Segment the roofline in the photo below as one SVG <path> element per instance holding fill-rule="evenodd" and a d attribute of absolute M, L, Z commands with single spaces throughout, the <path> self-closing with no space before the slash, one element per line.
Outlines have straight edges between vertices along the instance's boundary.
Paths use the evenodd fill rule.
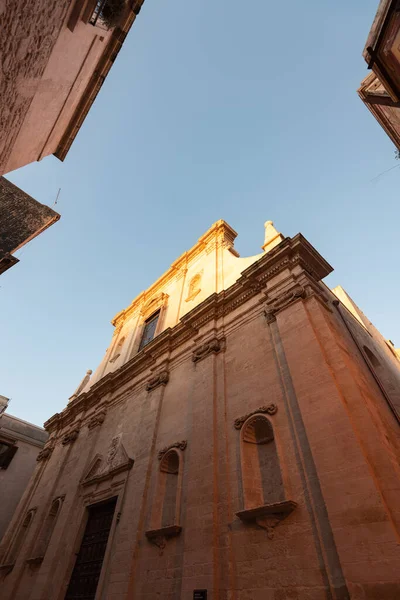
<path fill-rule="evenodd" d="M 53 155 L 63 162 L 65 158 L 99 92 L 101 87 L 117 56 L 129 31 L 142 7 L 144 0 L 132 0 L 130 9 L 125 20 L 121 26 L 114 29 L 108 43 L 103 52 L 91 77 L 55 151 Z"/>
<path fill-rule="evenodd" d="M 117 313 L 111 321 L 112 325 L 117 326 L 123 323 L 129 314 L 132 314 L 135 309 L 139 306 L 141 302 L 147 300 L 156 293 L 158 289 L 164 286 L 173 277 L 177 276 L 182 269 L 200 253 L 214 236 L 219 233 L 224 233 L 229 248 L 233 251 L 233 243 L 238 234 L 227 222 L 221 219 L 217 221 L 199 238 L 197 242 L 190 250 L 186 251 L 175 260 L 164 274 L 160 277 L 146 290 L 141 292 L 131 303 L 127 308 Z"/>

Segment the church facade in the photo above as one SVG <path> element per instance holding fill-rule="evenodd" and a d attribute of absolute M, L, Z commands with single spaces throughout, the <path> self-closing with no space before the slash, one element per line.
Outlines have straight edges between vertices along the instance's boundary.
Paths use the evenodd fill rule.
<path fill-rule="evenodd" d="M 86 376 L 62 413 L 52 416 L 45 425 L 50 438 L 38 457 L 37 467 L 9 527 L 0 550 L 1 600 L 157 600 L 348 600 L 392 600 L 400 596 L 400 467 L 400 365 L 398 351 L 380 334 L 341 287 L 331 291 L 322 281 L 333 269 L 301 234 L 286 239 L 267 221 L 262 254 L 242 259 L 234 248 L 235 231 L 224 221 L 218 221 L 157 281 L 114 318 L 115 334 L 99 368 Z"/>

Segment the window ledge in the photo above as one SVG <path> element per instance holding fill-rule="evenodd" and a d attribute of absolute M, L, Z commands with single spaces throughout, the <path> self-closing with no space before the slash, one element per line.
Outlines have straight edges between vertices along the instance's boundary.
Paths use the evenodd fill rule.
<path fill-rule="evenodd" d="M 160 550 L 161 555 L 166 545 L 167 540 L 172 537 L 178 536 L 182 532 L 182 527 L 177 525 L 173 525 L 158 529 L 146 531 L 145 533 L 148 540 L 152 543 L 156 545 Z"/>
<path fill-rule="evenodd" d="M 277 525 L 291 514 L 298 504 L 290 499 L 282 502 L 268 504 L 253 508 L 240 511 L 235 514 L 244 522 L 254 522 L 261 527 L 267 530 L 268 536 L 271 540 L 274 535 L 274 530 Z"/>

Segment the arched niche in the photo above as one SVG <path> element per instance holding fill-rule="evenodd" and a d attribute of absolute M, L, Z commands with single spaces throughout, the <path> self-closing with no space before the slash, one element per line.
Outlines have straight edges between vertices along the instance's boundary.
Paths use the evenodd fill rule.
<path fill-rule="evenodd" d="M 275 527 L 293 511 L 297 504 L 293 501 L 286 498 L 285 489 L 275 437 L 274 429 L 270 419 L 263 414 L 256 412 L 247 417 L 236 419 L 235 428 L 240 430 L 240 451 L 244 509 L 235 514 L 244 522 L 254 522 L 267 531 L 269 539 L 273 537 Z M 274 415 L 277 411 L 275 404 L 263 411 Z"/>
<path fill-rule="evenodd" d="M 253 508 L 267 504 L 283 501 L 285 496 L 282 477 L 274 435 L 273 427 L 268 418 L 261 414 L 252 416 L 244 423 L 241 433 L 241 451 L 243 487 L 245 508 Z"/>
<path fill-rule="evenodd" d="M 40 563 L 45 555 L 57 522 L 62 505 L 64 497 L 57 497 L 52 503 L 49 511 L 46 517 L 36 545 L 34 549 L 33 556 L 28 562 L 33 563 Z"/>
<path fill-rule="evenodd" d="M 27 513 L 19 528 L 17 535 L 12 544 L 10 552 L 7 561 L 7 563 L 14 565 L 24 545 L 34 517 L 36 509 L 30 509 Z"/>
<path fill-rule="evenodd" d="M 156 487 L 151 518 L 151 529 L 145 533 L 147 538 L 158 546 L 161 551 L 164 549 L 167 539 L 177 535 L 181 532 L 180 519 L 182 485 L 183 457 L 182 451 L 175 447 L 162 452 L 158 469 Z"/>

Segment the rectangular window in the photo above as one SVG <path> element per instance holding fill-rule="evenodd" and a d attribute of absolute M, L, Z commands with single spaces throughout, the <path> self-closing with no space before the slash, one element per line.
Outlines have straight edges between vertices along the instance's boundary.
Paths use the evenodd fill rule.
<path fill-rule="evenodd" d="M 10 444 L 5 443 L 0 441 L 0 469 L 7 469 L 18 448 L 17 446 Z"/>
<path fill-rule="evenodd" d="M 156 329 L 160 314 L 160 310 L 149 317 L 145 322 L 142 336 L 141 341 L 139 347 L 139 351 L 150 342 L 152 341 L 155 335 Z"/>

